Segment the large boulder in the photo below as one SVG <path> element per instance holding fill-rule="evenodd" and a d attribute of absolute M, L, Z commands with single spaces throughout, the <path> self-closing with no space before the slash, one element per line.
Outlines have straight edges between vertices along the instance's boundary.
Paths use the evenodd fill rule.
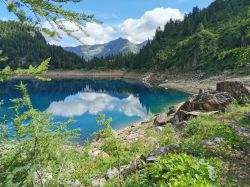
<path fill-rule="evenodd" d="M 227 92 L 207 91 L 208 92 L 201 93 L 197 95 L 193 96 L 193 98 L 187 101 L 183 104 L 179 108 L 175 114 L 171 121 L 174 125 L 178 125 L 181 124 L 182 126 L 183 121 L 187 120 L 191 117 L 196 117 L 202 113 L 216 113 L 219 111 L 224 111 L 229 104 L 233 101 L 233 97 L 228 93 Z"/>
<path fill-rule="evenodd" d="M 168 113 L 162 113 L 157 116 L 156 117 L 153 124 L 155 125 L 153 126 L 162 126 L 166 125 L 167 122 L 169 122 L 170 118 L 167 114 Z"/>
<path fill-rule="evenodd" d="M 250 88 L 242 83 L 243 82 L 235 81 L 225 81 L 217 83 L 216 87 L 216 91 L 221 92 L 227 92 L 231 95 L 236 99 L 239 100 L 245 97 L 250 97 Z"/>
<path fill-rule="evenodd" d="M 183 101 L 182 103 L 181 103 L 174 105 L 170 106 L 167 114 L 169 116 L 174 115 L 184 103 Z"/>
<path fill-rule="evenodd" d="M 190 101 L 190 105 L 188 106 L 187 104 L 180 108 L 181 109 L 187 108 L 186 109 L 186 111 L 190 112 L 193 111 L 200 111 L 198 110 L 205 111 L 222 111 L 232 102 L 233 98 L 231 95 L 226 92 L 208 91 L 194 96 Z"/>

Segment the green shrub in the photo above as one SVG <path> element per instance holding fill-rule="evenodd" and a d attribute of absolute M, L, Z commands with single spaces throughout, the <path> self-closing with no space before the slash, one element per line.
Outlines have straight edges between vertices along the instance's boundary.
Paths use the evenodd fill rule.
<path fill-rule="evenodd" d="M 176 143 L 180 140 L 179 139 L 177 135 L 177 131 L 176 133 L 172 125 L 167 125 L 164 129 L 162 133 L 158 136 L 158 142 L 160 145 L 161 146 L 165 146 L 172 143 Z"/>
<path fill-rule="evenodd" d="M 228 155 L 233 148 L 242 148 L 245 144 L 246 140 L 243 138 L 237 135 L 237 133 L 233 130 L 231 126 L 227 124 L 222 120 L 215 119 L 220 117 L 220 115 L 218 116 L 211 115 L 213 116 L 201 116 L 197 118 L 193 119 L 189 122 L 187 127 L 184 132 L 186 138 L 182 139 L 181 147 L 184 152 L 196 155 L 211 156 L 211 154 L 215 156 L 221 155 Z M 219 138 L 223 140 L 223 143 L 217 145 L 212 149 L 207 149 L 205 145 L 208 141 L 210 141 L 215 138 Z"/>
<path fill-rule="evenodd" d="M 218 169 L 220 166 L 219 162 L 214 160 L 207 160 L 196 158 L 192 156 L 189 156 L 185 154 L 173 154 L 166 157 L 161 158 L 159 162 L 153 164 L 148 168 L 145 171 L 144 175 L 148 180 L 153 182 L 157 186 L 179 186 L 177 187 L 184 186 L 219 186 L 218 181 Z"/>
<path fill-rule="evenodd" d="M 41 185 L 41 186 L 48 185 L 56 185 L 63 184 L 68 176 L 67 168 L 69 167 L 69 158 L 70 156 L 66 146 L 71 138 L 75 138 L 78 130 L 68 130 L 68 126 L 71 124 L 72 120 L 64 123 L 53 123 L 51 115 L 45 112 L 40 112 L 34 109 L 32 105 L 26 89 L 24 85 L 20 83 L 19 89 L 24 97 L 17 99 L 13 99 L 15 115 L 12 120 L 12 124 L 1 123 L 0 128 L 0 186 L 30 186 Z"/>

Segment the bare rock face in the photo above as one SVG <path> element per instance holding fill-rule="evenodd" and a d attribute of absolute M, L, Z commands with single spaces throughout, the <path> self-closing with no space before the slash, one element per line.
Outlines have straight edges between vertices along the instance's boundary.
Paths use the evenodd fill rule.
<path fill-rule="evenodd" d="M 207 91 L 208 92 L 201 93 L 197 95 L 193 96 L 193 98 L 192 99 L 187 101 L 183 104 L 179 108 L 172 119 L 171 120 L 172 124 L 177 125 L 182 124 L 184 120 L 185 121 L 189 119 L 191 117 L 196 117 L 200 115 L 202 113 L 208 113 L 208 114 L 212 113 L 216 113 L 220 111 L 224 111 L 229 104 L 233 101 L 233 97 L 228 93 L 227 92 Z"/>
<path fill-rule="evenodd" d="M 235 81 L 223 81 L 225 82 L 221 82 L 217 83 L 216 87 L 216 91 L 221 92 L 227 92 L 231 95 L 236 99 L 239 100 L 245 97 L 250 97 L 250 88 L 242 83 L 243 82 Z"/>

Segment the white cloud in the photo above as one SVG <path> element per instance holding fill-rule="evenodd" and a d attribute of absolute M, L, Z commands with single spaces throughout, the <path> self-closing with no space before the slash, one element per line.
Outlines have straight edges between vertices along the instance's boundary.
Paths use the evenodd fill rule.
<path fill-rule="evenodd" d="M 113 39 L 114 33 L 115 35 L 115 30 L 110 26 L 105 26 L 100 24 L 94 23 L 87 23 L 86 26 L 85 30 L 88 35 L 89 36 L 83 35 L 80 32 L 79 34 L 81 42 L 85 43 L 83 44 L 87 44 L 91 45 L 96 44 L 105 43 Z"/>
<path fill-rule="evenodd" d="M 4 17 L 0 17 L 0 20 L 3 21 L 9 21 L 9 19 Z"/>
<path fill-rule="evenodd" d="M 107 26 L 93 22 L 91 23 L 86 23 L 85 28 L 84 26 L 83 30 L 79 30 L 77 26 L 73 23 L 68 21 L 64 21 L 63 23 L 64 27 L 72 31 L 76 30 L 71 34 L 81 40 L 73 43 L 76 43 L 73 45 L 77 45 L 81 43 L 89 45 L 107 43 L 105 42 L 111 41 L 114 37 L 115 31 L 111 26 Z M 56 30 L 57 34 L 58 32 L 62 38 L 61 40 L 47 36 L 46 34 L 44 35 L 48 43 L 56 45 L 60 45 L 67 46 L 68 44 L 73 42 L 71 37 L 70 37 L 65 33 L 59 29 L 55 26 L 54 27 L 54 28 L 48 23 L 50 22 L 45 22 L 43 25 L 44 28 L 53 29 L 54 31 L 56 27 Z"/>
<path fill-rule="evenodd" d="M 167 22 L 171 19 L 175 20 L 179 19 L 183 19 L 183 16 L 181 12 L 177 9 L 167 8 L 162 8 L 157 8 L 150 11 L 145 12 L 145 13 L 141 18 L 137 19 L 128 19 L 126 20 L 121 24 L 119 26 L 120 33 L 126 38 L 133 42 L 138 43 L 140 43 L 148 39 L 152 39 L 154 35 L 157 28 L 159 27 L 163 28 Z"/>
<path fill-rule="evenodd" d="M 152 39 L 154 35 L 157 28 L 159 27 L 163 28 L 166 23 L 171 19 L 175 20 L 179 19 L 183 19 L 183 14 L 178 9 L 166 8 L 160 7 L 162 8 L 157 8 L 146 12 L 143 16 L 137 19 L 132 19 L 130 18 L 117 25 L 113 25 L 111 26 L 103 24 L 93 23 L 86 23 L 86 26 L 84 27 L 84 31 L 77 31 L 72 34 L 80 39 L 81 43 L 89 45 L 98 44 L 102 44 L 110 41 L 120 37 L 126 38 L 132 42 L 139 43 L 143 42 L 148 39 Z M 66 46 L 75 46 L 80 44 L 78 41 L 74 40 L 61 31 L 56 28 L 57 32 L 64 38 L 61 40 L 57 40 L 51 37 L 45 36 L 47 41 L 51 44 Z M 65 27 L 75 31 L 77 28 L 75 24 L 68 21 L 63 22 Z M 48 21 L 43 24 L 43 27 L 47 28 L 52 29 Z"/>
<path fill-rule="evenodd" d="M 96 115 L 100 112 L 111 111 L 118 111 L 129 117 L 137 116 L 144 119 L 152 113 L 148 113 L 145 107 L 142 106 L 138 98 L 137 98 L 132 95 L 126 98 L 122 99 L 117 98 L 104 93 L 82 92 L 77 94 L 66 97 L 65 100 L 51 103 L 47 110 L 49 112 L 56 116 L 71 117 L 80 116 L 86 113 L 93 114 L 91 115 Z"/>

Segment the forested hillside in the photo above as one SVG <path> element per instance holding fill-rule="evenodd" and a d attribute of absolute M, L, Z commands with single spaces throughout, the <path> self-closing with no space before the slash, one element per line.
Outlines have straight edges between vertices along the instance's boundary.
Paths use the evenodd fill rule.
<path fill-rule="evenodd" d="M 170 20 L 165 26 L 163 30 L 157 29 L 154 39 L 146 44 L 138 54 L 124 54 L 112 55 L 105 57 L 95 58 L 87 62 L 76 55 L 72 53 L 64 51 L 62 47 L 48 45 L 41 33 L 28 26 L 13 21 L 5 22 L 0 20 L 0 49 L 3 50 L 3 55 L 8 57 L 8 60 L 0 65 L 1 69 L 9 64 L 12 68 L 23 67 L 27 67 L 29 64 L 36 65 L 46 58 L 51 57 L 50 69 L 130 69 L 134 70 L 147 71 L 151 69 L 164 70 L 168 69 L 172 71 L 190 71 L 201 70 L 215 73 L 225 71 L 230 71 L 249 74 L 250 70 L 250 36 L 246 34 L 250 27 L 250 11 L 249 14 L 250 0 L 215 0 L 208 8 L 202 9 L 194 7 L 191 13 L 185 15 L 184 20 Z"/>
<path fill-rule="evenodd" d="M 202 10 L 197 7 L 193 8 L 193 11 L 185 16 L 183 21 L 175 20 L 170 20 L 165 26 L 164 30 L 157 29 L 154 39 L 145 46 L 138 55 L 128 55 L 108 57 L 105 59 L 94 59 L 95 68 L 102 67 L 143 69 L 147 70 L 151 68 L 164 69 L 193 71 L 194 70 L 203 70 L 213 72 L 227 70 L 245 71 L 250 69 L 249 63 L 250 55 L 250 50 L 249 46 L 250 42 L 250 38 L 247 34 L 250 25 L 248 11 L 250 4 L 250 0 L 216 0 L 207 8 Z"/>
<path fill-rule="evenodd" d="M 81 67 L 83 64 L 83 60 L 75 54 L 68 52 L 64 51 L 62 47 L 49 45 L 44 38 L 41 33 L 37 31 L 33 28 L 29 26 L 16 22 L 12 21 L 4 22 L 6 21 L 0 21 L 0 49 L 3 50 L 3 55 L 9 58 L 7 61 L 1 63 L 0 66 L 2 68 L 8 65 L 14 68 L 23 67 L 27 67 L 30 65 L 38 65 L 42 61 L 50 57 L 51 56 L 50 69 L 60 68 L 67 69 L 75 69 Z"/>

